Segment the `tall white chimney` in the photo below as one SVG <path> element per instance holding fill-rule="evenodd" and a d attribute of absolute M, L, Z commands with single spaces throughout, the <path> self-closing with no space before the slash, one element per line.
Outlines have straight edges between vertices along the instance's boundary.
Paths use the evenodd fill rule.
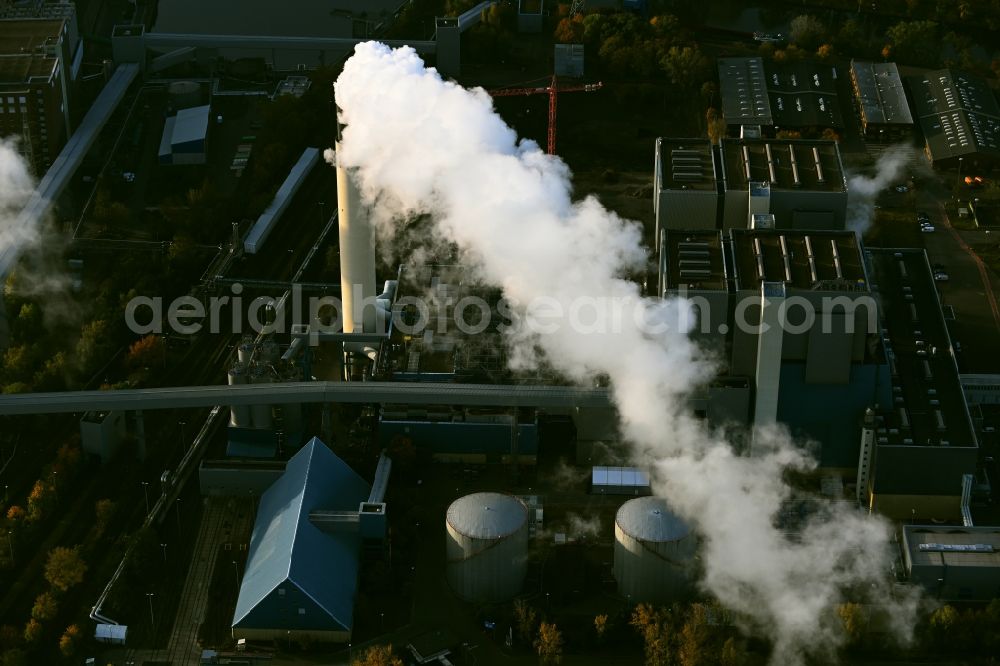
<path fill-rule="evenodd" d="M 336 148 L 337 192 L 338 196 L 341 292 L 343 311 L 343 329 L 345 333 L 360 332 L 375 332 L 376 313 L 375 308 L 375 255 L 373 237 L 368 211 L 362 202 L 353 171 L 341 165 L 340 156 L 340 145 L 338 141 Z"/>

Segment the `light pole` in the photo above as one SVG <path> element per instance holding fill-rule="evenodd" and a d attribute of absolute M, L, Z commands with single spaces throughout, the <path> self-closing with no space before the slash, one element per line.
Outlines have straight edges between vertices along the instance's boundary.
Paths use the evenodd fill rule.
<path fill-rule="evenodd" d="M 240 589 L 239 574 L 238 562 L 234 560 L 233 562 L 237 594 L 238 594 Z"/>
<path fill-rule="evenodd" d="M 146 593 L 149 603 L 150 612 L 151 620 L 151 627 L 155 628 L 155 620 L 153 608 L 153 600 L 154 593 Z"/>
<path fill-rule="evenodd" d="M 7 531 L 7 538 L 10 554 L 10 558 L 12 565 L 14 561 L 14 552 L 12 542 L 12 537 L 13 529 L 9 528 Z"/>
<path fill-rule="evenodd" d="M 180 428 L 180 433 L 181 443 L 182 449 L 186 450 L 187 448 L 186 437 L 185 439 L 184 429 L 186 422 L 182 420 L 178 421 Z"/>
<path fill-rule="evenodd" d="M 958 176 L 956 186 L 957 188 L 961 186 L 962 172 L 962 167 L 963 157 L 958 157 Z"/>
<path fill-rule="evenodd" d="M 160 545 L 163 551 L 163 556 L 165 564 L 167 561 L 167 543 L 161 543 Z"/>
<path fill-rule="evenodd" d="M 148 482 L 142 481 L 141 483 L 143 487 L 144 495 L 146 510 L 146 515 L 148 515 L 150 511 L 149 507 L 148 494 Z"/>

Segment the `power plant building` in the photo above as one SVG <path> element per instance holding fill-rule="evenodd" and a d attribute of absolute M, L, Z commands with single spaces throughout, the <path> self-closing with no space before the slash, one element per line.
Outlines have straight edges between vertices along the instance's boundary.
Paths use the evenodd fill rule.
<path fill-rule="evenodd" d="M 663 498 L 650 496 L 633 499 L 623 504 L 617 512 L 615 524 L 614 575 L 617 581 L 619 593 L 633 603 L 665 604 L 677 600 L 689 591 L 694 574 L 697 540 L 690 527 L 673 513 Z"/>
<path fill-rule="evenodd" d="M 752 214 L 772 214 L 774 228 L 817 231 L 845 230 L 847 201 L 846 180 L 837 141 L 724 139 L 722 145 L 724 205 L 723 230 L 752 228 Z"/>
<path fill-rule="evenodd" d="M 889 400 L 890 373 L 879 340 L 876 308 L 857 237 L 851 232 L 818 232 L 732 229 L 726 236 L 718 232 L 667 232 L 659 263 L 664 296 L 685 295 L 696 307 L 693 337 L 720 357 L 728 359 L 728 367 L 716 383 L 707 387 L 704 402 L 692 406 L 712 423 L 745 421 L 750 410 L 756 423 L 776 421 L 786 424 L 794 435 L 816 441 L 821 445 L 820 461 L 823 467 L 853 469 L 856 464 L 861 420 L 867 406 Z M 765 323 L 772 313 L 782 316 L 787 325 L 777 324 L 762 330 L 762 311 Z"/>
<path fill-rule="evenodd" d="M 769 228 L 824 231 L 844 229 L 846 224 L 847 192 L 846 179 L 837 142 L 822 140 L 724 139 L 721 147 L 715 147 L 706 139 L 677 139 L 659 138 L 656 143 L 654 174 L 655 247 L 659 250 L 663 229 L 685 231 Z"/>
<path fill-rule="evenodd" d="M 353 611 L 359 567 L 359 552 L 365 537 L 367 517 L 384 524 L 384 504 L 371 503 L 370 486 L 318 439 L 314 438 L 289 460 L 284 472 L 261 497 L 249 548 L 249 554 L 232 623 L 233 637 L 251 640 L 307 640 L 329 642 L 346 642 L 350 640 L 353 624 Z"/>
<path fill-rule="evenodd" d="M 526 575 L 528 536 L 528 509 L 522 501 L 512 496 L 493 492 L 482 492 L 465 496 L 453 502 L 446 512 L 446 537 L 447 579 L 454 592 L 463 599 L 478 603 L 490 603 L 508 600 L 519 594 Z"/>
<path fill-rule="evenodd" d="M 983 80 L 965 73 L 944 69 L 908 78 L 915 113 L 924 135 L 926 156 L 935 166 L 952 169 L 961 168 L 964 173 L 971 175 L 995 168 L 1000 162 L 1000 107 L 992 90 Z"/>

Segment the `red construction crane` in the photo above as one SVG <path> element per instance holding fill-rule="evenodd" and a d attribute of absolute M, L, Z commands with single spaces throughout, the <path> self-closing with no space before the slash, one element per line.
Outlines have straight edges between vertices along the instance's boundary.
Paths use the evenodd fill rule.
<path fill-rule="evenodd" d="M 496 89 L 488 91 L 493 97 L 516 96 L 524 96 L 536 94 L 548 94 L 549 98 L 548 125 L 548 137 L 547 152 L 551 155 L 555 154 L 556 141 L 557 113 L 557 97 L 559 93 L 583 91 L 590 92 L 598 90 L 603 86 L 601 82 L 590 84 L 559 87 L 557 77 L 553 75 L 550 84 L 545 87 L 523 88 L 510 88 Z"/>

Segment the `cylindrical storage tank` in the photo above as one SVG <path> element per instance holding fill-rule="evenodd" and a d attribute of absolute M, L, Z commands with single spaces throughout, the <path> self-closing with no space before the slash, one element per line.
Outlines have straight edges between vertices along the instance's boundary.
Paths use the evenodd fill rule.
<path fill-rule="evenodd" d="M 199 84 L 194 81 L 175 81 L 168 84 L 168 93 L 170 104 L 174 110 L 179 110 L 194 107 L 199 105 L 201 101 L 200 88 Z"/>
<path fill-rule="evenodd" d="M 250 427 L 252 423 L 249 406 L 245 405 L 238 405 L 230 407 L 230 425 L 237 427 Z M 247 378 L 245 367 L 238 363 L 231 367 L 228 373 L 228 383 L 230 386 L 246 384 Z"/>
<path fill-rule="evenodd" d="M 273 411 L 270 404 L 259 404 L 251 406 L 251 416 L 253 427 L 259 429 L 269 429 L 273 428 Z M 258 366 L 254 366 L 250 374 L 250 384 L 256 384 L 271 383 L 272 379 L 270 374 L 265 367 Z"/>
<path fill-rule="evenodd" d="M 447 577 L 450 585 L 458 596 L 471 602 L 486 603 L 508 600 L 520 592 L 526 575 L 528 540 L 528 511 L 523 502 L 513 496 L 492 492 L 482 492 L 468 495 L 453 502 L 446 512 L 446 539 Z"/>
<path fill-rule="evenodd" d="M 250 363 L 253 354 L 254 344 L 252 340 L 245 337 L 240 343 L 237 349 L 238 361 L 242 364 L 246 365 Z"/>
<path fill-rule="evenodd" d="M 662 604 L 679 598 L 688 590 L 698 541 L 689 526 L 673 514 L 664 498 L 649 496 L 631 500 L 622 505 L 617 513 L 615 527 L 614 572 L 620 594 L 634 603 L 644 602 Z"/>
<path fill-rule="evenodd" d="M 375 254 L 372 228 L 352 171 L 341 165 L 337 156 L 337 185 L 342 311 L 344 332 L 375 332 L 375 312 L 373 308 L 364 306 L 364 299 L 375 298 Z M 336 146 L 338 156 L 340 146 Z"/>

